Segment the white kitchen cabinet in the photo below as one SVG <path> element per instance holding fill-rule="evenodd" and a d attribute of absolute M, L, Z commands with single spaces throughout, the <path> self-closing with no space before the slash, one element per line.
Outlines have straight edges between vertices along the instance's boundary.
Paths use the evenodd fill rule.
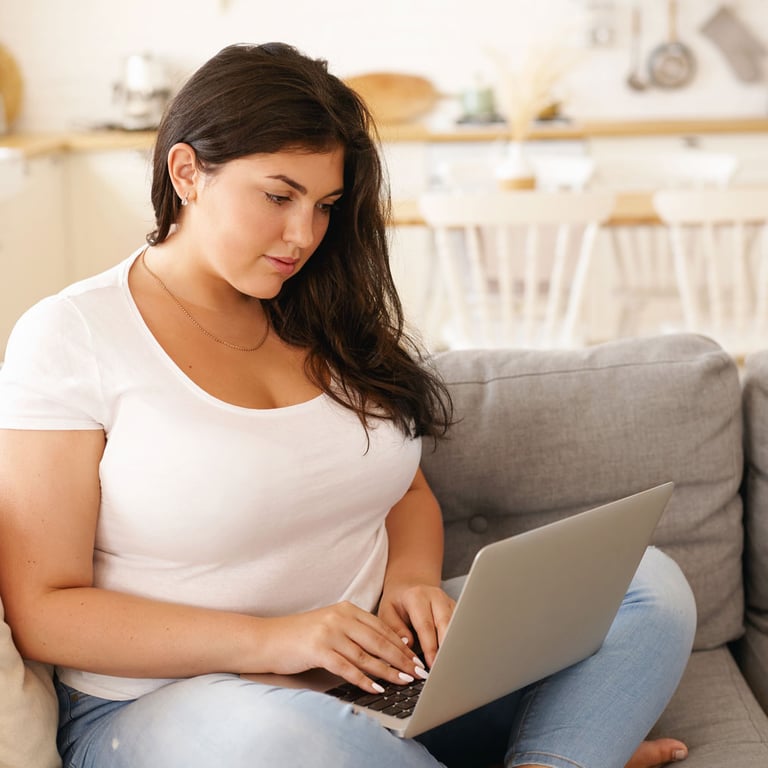
<path fill-rule="evenodd" d="M 720 134 L 701 136 L 698 143 L 701 148 L 708 151 L 729 153 L 735 156 L 739 162 L 739 166 L 732 183 L 739 185 L 745 185 L 768 184 L 768 134 L 764 133 Z"/>
<path fill-rule="evenodd" d="M 69 208 L 69 245 L 73 279 L 81 279 L 107 269 L 125 258 L 145 241 L 146 234 L 154 228 L 154 216 L 150 201 L 151 161 L 148 151 L 132 150 L 85 151 L 71 153 L 68 158 Z"/>
<path fill-rule="evenodd" d="M 589 153 L 595 161 L 596 173 L 593 181 L 597 185 L 628 188 L 652 188 L 664 185 L 665 169 L 661 157 L 680 152 L 690 153 L 693 157 L 697 152 L 730 154 L 737 159 L 739 166 L 731 184 L 768 184 L 768 133 L 702 133 L 683 133 L 685 134 L 658 136 L 593 137 L 588 140 Z M 630 173 L 632 168 L 637 169 L 636 175 Z"/>
<path fill-rule="evenodd" d="M 427 231 L 422 227 L 397 227 L 389 230 L 390 263 L 394 281 L 398 289 L 407 321 L 411 329 L 419 330 L 425 323 L 424 313 L 429 273 L 429 240 Z M 429 168 L 428 145 L 424 142 L 389 142 L 382 145 L 383 159 L 392 199 L 415 199 L 427 188 L 430 174 Z"/>
<path fill-rule="evenodd" d="M 429 176 L 429 160 L 428 143 L 421 141 L 399 141 L 397 142 L 383 142 L 382 147 L 382 156 L 385 172 L 393 199 L 402 198 L 413 198 L 426 188 Z"/>
<path fill-rule="evenodd" d="M 8 336 L 15 322 L 24 311 L 40 299 L 58 291 L 69 282 L 69 266 L 66 249 L 67 196 L 65 190 L 65 162 L 61 154 L 24 158 L 23 178 L 12 194 L 0 199 L 0 361 L 3 357 Z"/>
<path fill-rule="evenodd" d="M 397 287 L 409 329 L 421 334 L 427 325 L 427 301 L 431 282 L 437 278 L 433 261 L 430 233 L 423 227 L 405 227 L 393 228 L 389 233 L 390 263 L 394 281 Z"/>
<path fill-rule="evenodd" d="M 48 154 L 25 159 L 24 177 L 12 195 L 0 199 L 0 353 L 2 359 L 8 335 L 15 321 L 23 311 L 44 296 L 52 294 L 74 281 L 94 274 L 116 264 L 144 242 L 145 236 L 154 226 L 154 218 L 149 199 L 150 171 L 148 153 L 131 149 Z"/>

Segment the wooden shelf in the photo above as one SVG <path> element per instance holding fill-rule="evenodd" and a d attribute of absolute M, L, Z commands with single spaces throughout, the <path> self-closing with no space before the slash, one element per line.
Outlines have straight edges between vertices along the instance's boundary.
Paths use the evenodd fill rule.
<path fill-rule="evenodd" d="M 578 140 L 593 137 L 631 137 L 672 135 L 730 133 L 768 133 L 768 118 L 735 118 L 659 120 L 634 121 L 628 120 L 538 123 L 528 137 L 532 140 Z M 23 133 L 0 135 L 0 147 L 16 148 L 28 156 L 71 151 L 102 151 L 126 149 L 149 150 L 154 145 L 155 131 L 94 130 L 51 133 Z M 462 142 L 507 141 L 511 138 L 507 127 L 501 124 L 487 126 L 451 126 L 443 129 L 418 124 L 379 125 L 380 138 L 385 142 Z"/>

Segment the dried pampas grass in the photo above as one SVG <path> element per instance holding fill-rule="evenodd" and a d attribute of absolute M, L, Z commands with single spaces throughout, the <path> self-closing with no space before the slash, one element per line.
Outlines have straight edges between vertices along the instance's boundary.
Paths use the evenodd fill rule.
<path fill-rule="evenodd" d="M 568 73 L 574 69 L 580 57 L 578 52 L 561 40 L 553 40 L 532 45 L 523 57 L 520 67 L 513 70 L 506 56 L 497 51 L 490 52 L 499 69 L 501 97 L 506 104 L 505 109 L 509 126 L 511 141 L 523 141 L 530 132 L 533 121 L 555 101 L 556 90 Z"/>

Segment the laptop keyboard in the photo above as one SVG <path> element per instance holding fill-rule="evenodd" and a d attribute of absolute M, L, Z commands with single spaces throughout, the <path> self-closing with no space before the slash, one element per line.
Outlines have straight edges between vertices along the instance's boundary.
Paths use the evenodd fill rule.
<path fill-rule="evenodd" d="M 384 693 L 369 693 L 350 683 L 345 683 L 326 692 L 344 701 L 372 709 L 402 719 L 409 717 L 412 713 L 424 684 L 425 680 L 417 680 L 407 685 L 401 685 L 379 680 L 379 684 L 385 688 Z"/>

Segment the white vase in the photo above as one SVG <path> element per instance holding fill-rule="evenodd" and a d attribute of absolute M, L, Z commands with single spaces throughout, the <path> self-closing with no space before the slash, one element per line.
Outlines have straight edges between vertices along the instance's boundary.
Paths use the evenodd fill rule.
<path fill-rule="evenodd" d="M 536 185 L 534 170 L 526 155 L 525 141 L 510 141 L 504 158 L 496 168 L 496 176 L 502 188 L 511 190 L 534 189 Z"/>

